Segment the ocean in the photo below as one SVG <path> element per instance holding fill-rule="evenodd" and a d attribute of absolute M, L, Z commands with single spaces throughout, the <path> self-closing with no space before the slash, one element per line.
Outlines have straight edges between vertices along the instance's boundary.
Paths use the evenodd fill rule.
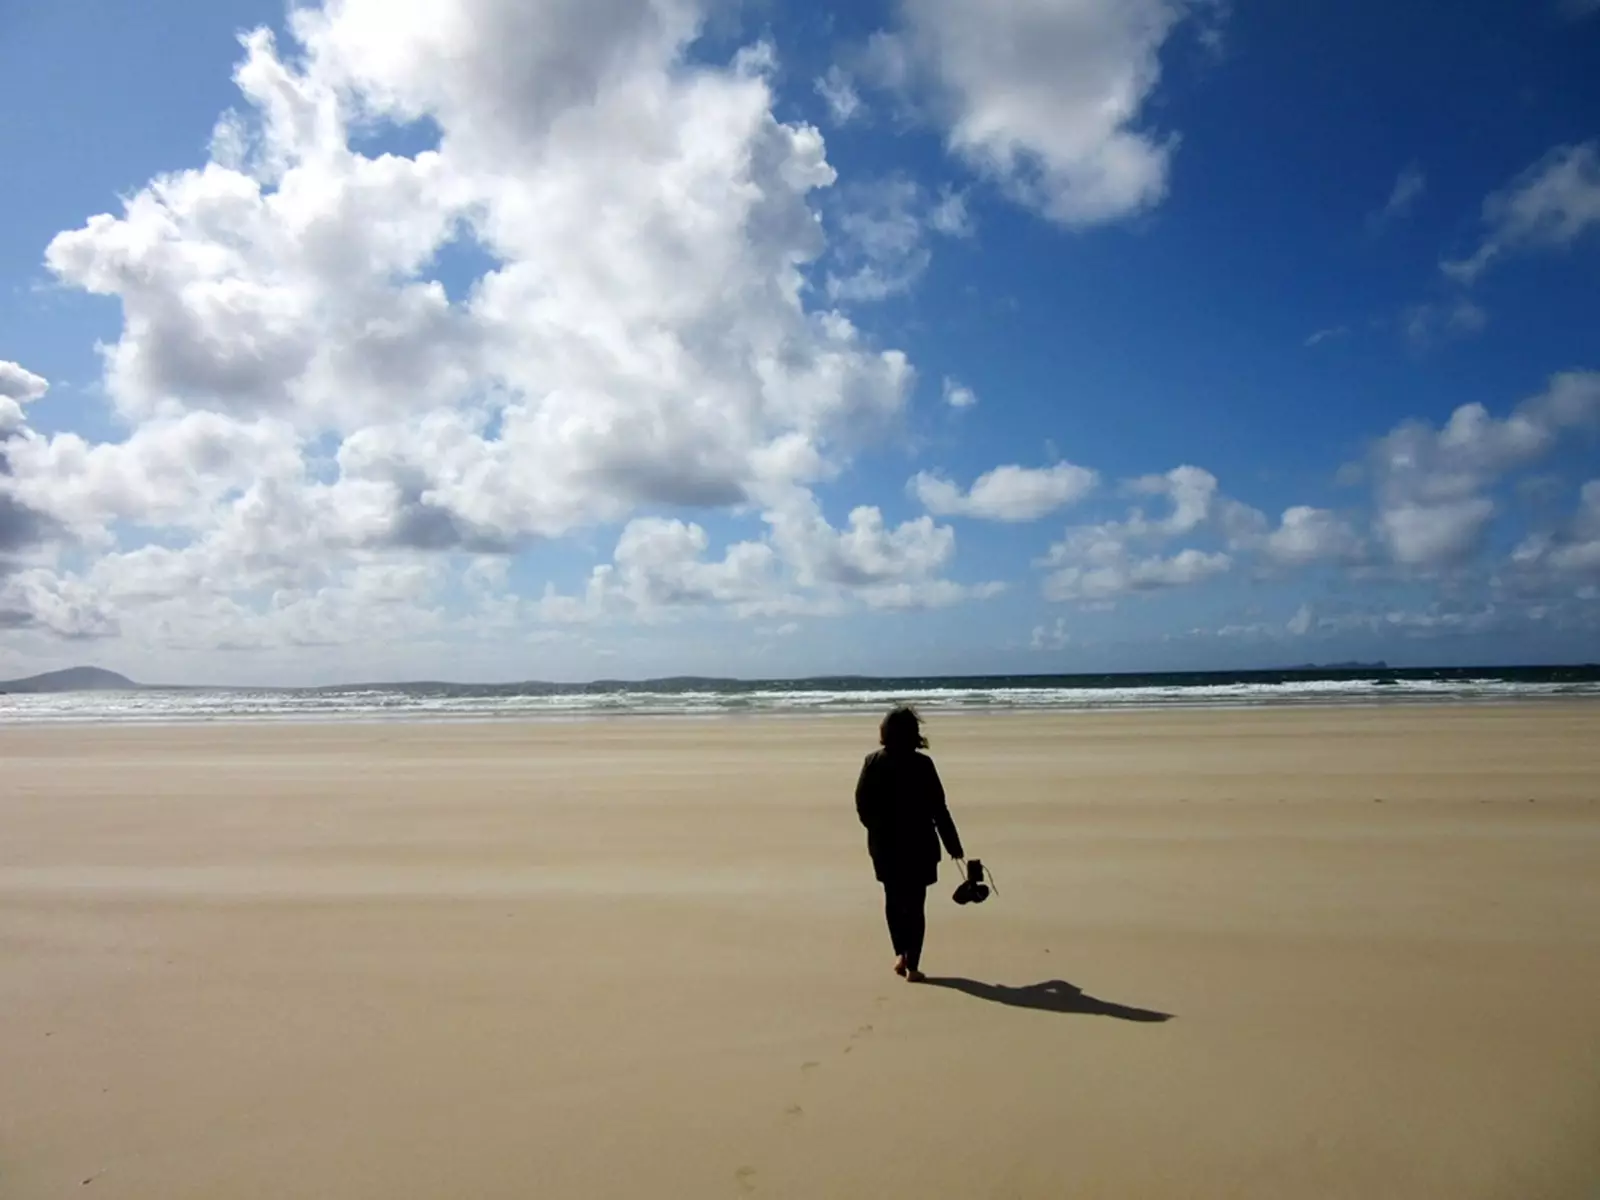
<path fill-rule="evenodd" d="M 1558 697 L 1600 697 L 1600 665 L 1559 667 L 1412 669 L 1312 669 L 1215 673 L 882 678 L 844 677 L 755 681 L 685 678 L 641 682 L 541 683 L 482 685 L 428 682 L 305 688 L 137 688 L 132 690 L 0 695 L 0 723 L 177 723 L 252 721 L 567 719 L 606 716 L 662 716 L 781 715 L 872 712 L 906 701 L 927 713 L 1060 712 L 1169 707 L 1225 707 L 1311 704 L 1514 701 Z"/>

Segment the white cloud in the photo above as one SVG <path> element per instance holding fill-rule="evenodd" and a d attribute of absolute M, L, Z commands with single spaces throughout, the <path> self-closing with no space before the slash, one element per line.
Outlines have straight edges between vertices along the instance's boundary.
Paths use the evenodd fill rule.
<path fill-rule="evenodd" d="M 0 578 L 0 628 L 33 628 L 64 638 L 76 640 L 107 637 L 118 633 L 118 621 L 92 589 L 75 580 L 64 579 L 45 569 L 31 568 Z"/>
<path fill-rule="evenodd" d="M 13 362 L 0 360 L 0 438 L 24 427 L 26 419 L 22 406 L 41 398 L 48 390 L 48 381 Z"/>
<path fill-rule="evenodd" d="M 1251 641 L 1276 638 L 1281 635 L 1281 630 L 1269 624 L 1258 622 L 1237 622 L 1214 628 L 1197 627 L 1190 630 L 1188 636 L 1196 638 L 1210 638 L 1230 640 Z M 1172 635 L 1167 635 L 1168 640 L 1172 640 Z"/>
<path fill-rule="evenodd" d="M 948 406 L 959 410 L 974 407 L 978 402 L 978 398 L 975 392 L 969 387 L 950 377 L 946 377 L 943 382 L 943 399 Z"/>
<path fill-rule="evenodd" d="M 6 448 L 4 442 L 0 440 L 0 578 L 19 568 L 21 556 L 38 552 L 40 545 L 54 534 L 55 530 L 48 516 L 20 501 L 11 493 L 6 475 Z"/>
<path fill-rule="evenodd" d="M 1177 536 L 1191 532 L 1212 515 L 1213 505 L 1219 496 L 1217 480 L 1211 473 L 1186 464 L 1161 475 L 1144 476 L 1131 482 L 1131 489 L 1138 493 L 1165 497 L 1172 502 L 1172 512 L 1167 518 L 1154 522 L 1148 521 L 1142 510 L 1136 509 L 1122 528 L 1133 536 Z"/>
<path fill-rule="evenodd" d="M 1537 566 L 1549 567 L 1561 575 L 1600 574 L 1600 478 L 1586 483 L 1581 490 L 1577 510 L 1565 529 L 1554 535 L 1530 535 L 1513 554 L 1514 564 L 1524 569 Z"/>
<path fill-rule="evenodd" d="M 1304 345 L 1309 348 L 1314 347 L 1328 341 L 1347 336 L 1349 332 L 1348 326 L 1336 326 L 1318 330 L 1314 332 L 1305 339 Z"/>
<path fill-rule="evenodd" d="M 853 598 L 873 609 L 908 609 L 938 607 L 996 595 L 1003 587 L 997 583 L 966 585 L 939 576 L 954 555 L 955 532 L 924 517 L 889 528 L 877 507 L 862 506 L 852 510 L 843 530 L 829 524 L 812 494 L 797 490 L 781 497 L 764 515 L 769 537 L 730 545 L 720 560 L 706 560 L 709 537 L 698 524 L 652 517 L 636 518 L 624 528 L 610 563 L 595 568 L 582 596 L 564 596 L 549 588 L 538 606 L 543 619 L 567 622 L 592 621 L 612 612 L 648 616 L 695 606 L 723 606 L 744 617 L 845 612 Z"/>
<path fill-rule="evenodd" d="M 1426 189 L 1426 177 L 1418 165 L 1410 164 L 1400 172 L 1383 207 L 1373 214 L 1368 226 L 1375 231 L 1409 214 Z"/>
<path fill-rule="evenodd" d="M 1579 537 L 1593 539 L 1600 538 L 1600 478 L 1586 482 L 1580 492 L 1580 506 L 1574 521 L 1574 532 Z"/>
<path fill-rule="evenodd" d="M 625 526 L 614 553 L 614 566 L 597 567 L 593 581 L 602 593 L 613 589 L 639 610 L 708 603 L 729 604 L 755 601 L 774 592 L 775 554 L 769 545 L 744 541 L 729 547 L 720 561 L 709 562 L 702 560 L 709 541 L 704 530 L 695 524 L 657 518 L 637 518 Z"/>
<path fill-rule="evenodd" d="M 1059 617 L 1050 625 L 1038 625 L 1033 628 L 1030 638 L 1030 647 L 1036 651 L 1060 651 L 1073 641 L 1065 618 Z"/>
<path fill-rule="evenodd" d="M 1354 559 L 1361 555 L 1363 547 L 1360 537 L 1347 522 L 1330 511 L 1306 506 L 1293 506 L 1284 512 L 1277 528 L 1266 534 L 1260 545 L 1265 557 L 1274 564 L 1284 566 L 1302 566 L 1321 561 Z"/>
<path fill-rule="evenodd" d="M 1367 608 L 1345 613 L 1317 617 L 1314 627 L 1318 631 L 1331 633 L 1355 631 L 1423 639 L 1445 636 L 1487 632 L 1511 624 L 1511 614 L 1492 604 L 1469 608 L 1441 602 L 1436 602 L 1422 610 Z"/>
<path fill-rule="evenodd" d="M 132 612 L 138 640 L 197 652 L 220 647 L 237 651 L 270 651 L 281 647 L 331 649 L 354 646 L 399 646 L 446 633 L 450 624 L 437 599 L 444 573 L 439 562 L 377 560 L 342 564 L 319 576 L 314 586 L 277 588 L 262 603 L 246 603 L 230 595 L 209 592 L 202 586 L 167 599 L 150 601 Z M 105 594 L 114 599 L 119 595 L 110 587 Z"/>
<path fill-rule="evenodd" d="M 1483 497 L 1468 498 L 1424 504 L 1402 503 L 1382 510 L 1377 519 L 1378 532 L 1396 562 L 1404 566 L 1424 567 L 1450 565 L 1471 556 L 1478 549 L 1495 509 L 1493 502 Z"/>
<path fill-rule="evenodd" d="M 1439 430 L 1416 420 L 1403 423 L 1377 442 L 1368 461 L 1377 492 L 1376 531 L 1396 562 L 1411 567 L 1442 567 L 1462 562 L 1476 551 L 1495 513 L 1494 501 L 1482 493 L 1505 474 L 1538 461 L 1571 431 L 1600 424 L 1600 372 L 1573 371 L 1553 375 L 1545 391 L 1523 402 L 1506 419 L 1493 418 L 1481 404 L 1462 405 Z"/>
<path fill-rule="evenodd" d="M 1551 563 L 1557 570 L 1579 573 L 1600 574 L 1600 539 L 1592 539 L 1586 542 L 1574 543 L 1560 547 L 1551 556 Z"/>
<path fill-rule="evenodd" d="M 995 581 L 967 585 L 941 579 L 880 585 L 864 588 L 861 595 L 869 607 L 882 610 L 903 611 L 943 608 L 970 601 L 990 599 L 1005 591 L 1005 584 Z"/>
<path fill-rule="evenodd" d="M 1068 528 L 1065 538 L 1053 544 L 1037 565 L 1051 569 L 1044 586 L 1046 597 L 1057 600 L 1110 601 L 1123 594 L 1196 584 L 1230 571 L 1241 556 L 1257 555 L 1273 567 L 1301 568 L 1316 562 L 1355 559 L 1363 552 L 1360 538 L 1343 519 L 1328 511 L 1301 505 L 1286 510 L 1276 527 L 1261 511 L 1222 494 L 1215 476 L 1200 468 L 1185 464 L 1164 474 L 1133 479 L 1126 487 L 1135 494 L 1161 497 L 1171 505 L 1167 515 L 1154 517 L 1135 506 L 1123 520 Z M 1222 549 L 1186 548 L 1170 555 L 1150 554 L 1141 546 L 1160 546 L 1173 540 L 1205 535 L 1221 543 Z"/>
<path fill-rule="evenodd" d="M 792 568 L 801 587 L 840 585 L 854 587 L 926 581 L 951 560 L 955 547 L 955 533 L 947 526 L 939 526 L 926 516 L 889 528 L 878 507 L 858 506 L 849 513 L 847 528 L 837 530 L 827 522 L 814 498 L 804 493 L 788 496 L 763 515 L 771 528 L 772 542 Z"/>
<path fill-rule="evenodd" d="M 156 526 L 208 527 L 216 521 L 218 501 L 261 477 L 300 470 L 300 448 L 292 428 L 272 419 L 244 422 L 212 412 L 194 411 L 173 419 L 158 418 L 140 426 L 124 442 L 92 444 L 69 432 L 46 439 L 27 431 L 8 446 L 14 495 L 86 536 L 105 536 L 108 524 L 120 521 Z"/>
<path fill-rule="evenodd" d="M 999 466 L 979 477 L 968 491 L 937 475 L 918 473 L 908 487 L 930 513 L 936 516 L 964 516 L 1001 522 L 1023 522 L 1035 520 L 1082 498 L 1095 487 L 1099 479 L 1094 471 L 1067 463 L 1062 463 L 1046 468 L 1027 468 L 1016 465 Z"/>
<path fill-rule="evenodd" d="M 1451 282 L 1469 289 L 1495 262 L 1514 255 L 1565 250 L 1600 226 L 1600 141 L 1556 146 L 1503 187 L 1486 198 L 1482 208 L 1483 235 L 1475 251 L 1463 258 L 1442 260 L 1439 268 Z M 1460 293 L 1443 300 L 1415 305 L 1402 312 L 1400 325 L 1413 345 L 1425 346 L 1442 339 L 1479 333 L 1489 322 L 1485 309 Z"/>
<path fill-rule="evenodd" d="M 1468 336 L 1482 331 L 1488 325 L 1488 313 L 1480 306 L 1462 296 L 1446 301 L 1418 304 L 1406 309 L 1401 318 L 1401 325 L 1407 338 L 1417 347 L 1425 347 L 1443 339 Z"/>
<path fill-rule="evenodd" d="M 998 0 L 978 5 L 965 0 L 900 0 L 901 26 L 874 39 L 870 53 L 882 83 L 923 89 L 954 154 L 997 183 L 1014 199 L 1067 226 L 1084 226 L 1120 218 L 1159 202 L 1166 192 L 1169 159 L 1176 139 L 1140 128 L 1141 113 L 1160 80 L 1160 48 L 1194 5 L 1176 0 Z"/>
<path fill-rule="evenodd" d="M 1159 476 L 1141 477 L 1128 485 L 1135 493 L 1164 496 L 1172 504 L 1171 512 L 1164 518 L 1152 519 L 1136 506 L 1124 520 L 1069 528 L 1065 537 L 1051 546 L 1039 564 L 1052 569 L 1043 586 L 1047 599 L 1105 601 L 1129 592 L 1148 591 L 1202 581 L 1231 569 L 1233 559 L 1225 553 L 1186 549 L 1169 557 L 1138 552 L 1133 548 L 1143 542 L 1160 543 L 1195 532 L 1202 524 L 1214 519 L 1238 533 L 1265 521 L 1258 513 L 1227 501 L 1219 505 L 1216 478 L 1200 468 L 1184 466 Z"/>
<path fill-rule="evenodd" d="M 39 399 L 49 390 L 48 381 L 13 362 L 0 361 L 0 580 L 21 568 L 19 555 L 34 551 L 55 532 L 53 518 L 34 506 L 22 495 L 16 476 L 15 459 L 20 448 L 25 451 L 35 436 L 29 428 L 23 406 Z M 32 624 L 32 608 L 23 609 L 17 600 L 17 607 L 0 608 L 0 629 Z"/>
<path fill-rule="evenodd" d="M 862 114 L 864 106 L 851 78 L 839 65 L 832 65 L 824 75 L 815 80 L 814 87 L 826 104 L 834 121 L 843 126 Z"/>
<path fill-rule="evenodd" d="M 1316 626 L 1316 618 L 1312 607 L 1306 603 L 1302 603 L 1295 613 L 1286 624 L 1285 628 L 1292 636 L 1303 637 Z"/>
<path fill-rule="evenodd" d="M 1536 250 L 1558 250 L 1570 246 L 1589 231 L 1600 227 L 1600 141 L 1556 147 L 1483 203 L 1483 219 L 1487 231 L 1478 249 L 1466 258 L 1442 263 L 1443 272 L 1460 283 L 1472 283 L 1495 261 L 1507 255 Z"/>
<path fill-rule="evenodd" d="M 1152 539 L 1161 540 L 1188 535 L 1205 526 L 1213 528 L 1223 536 L 1231 549 L 1253 549 L 1268 535 L 1270 526 L 1265 515 L 1253 508 L 1222 494 L 1215 476 L 1201 468 L 1186 464 L 1161 475 L 1145 476 L 1129 482 L 1128 487 L 1133 493 L 1163 497 L 1171 503 L 1172 511 L 1166 518 L 1149 519 L 1141 508 L 1134 508 L 1125 521 L 1098 527 L 1100 531 L 1112 534 L 1120 540 Z"/>
<path fill-rule="evenodd" d="M 965 193 L 945 189 L 930 211 L 928 217 L 928 223 L 936 231 L 949 237 L 970 237 L 974 231 L 974 221 L 968 209 Z"/>
<path fill-rule="evenodd" d="M 841 210 L 834 223 L 836 231 L 833 253 L 834 264 L 826 276 L 828 298 L 837 302 L 875 302 L 910 291 L 932 263 L 929 233 L 963 237 L 971 231 L 962 199 L 950 193 L 935 201 L 920 184 L 906 177 L 892 177 L 873 184 L 854 185 L 841 190 L 838 199 Z"/>
<path fill-rule="evenodd" d="M 1044 588 L 1045 598 L 1056 601 L 1112 599 L 1126 594 L 1181 587 L 1201 582 L 1227 572 L 1233 564 L 1230 555 L 1218 552 L 1208 553 L 1192 548 L 1183 550 L 1169 557 L 1153 556 L 1138 558 L 1128 555 L 1126 547 L 1097 547 L 1088 565 L 1062 567 L 1047 578 Z"/>
<path fill-rule="evenodd" d="M 125 629 L 260 646 L 277 631 L 300 640 L 361 632 L 356 607 L 383 604 L 365 572 L 450 563 L 613 522 L 625 528 L 596 596 L 613 606 L 924 604 L 987 593 L 938 577 L 953 552 L 953 534 L 926 518 L 889 528 L 875 509 L 858 509 L 842 531 L 822 520 L 809 491 L 899 418 L 915 376 L 903 353 L 878 347 L 840 313 L 813 304 L 805 274 L 829 249 L 815 199 L 835 181 L 817 130 L 774 117 L 771 47 L 750 46 L 724 67 L 688 58 L 704 12 L 695 0 L 404 3 L 331 0 L 293 12 L 292 53 L 263 31 L 249 35 L 236 75 L 242 105 L 219 120 L 208 164 L 159 176 L 110 213 L 56 236 L 46 258 L 61 281 L 120 301 L 124 327 L 105 353 L 106 390 L 132 433 L 106 445 L 28 430 L 20 403 L 40 396 L 45 381 L 13 364 L 0 366 L 0 553 L 38 544 L 52 521 L 111 550 L 89 572 L 26 576 L 7 558 L 8 586 L 62 631 L 106 626 L 41 598 L 77 586 L 113 605 Z M 910 285 L 925 264 L 927 237 L 971 232 L 963 196 L 910 185 L 844 197 L 839 243 L 889 291 Z M 769 535 L 705 559 L 701 526 L 640 515 L 662 507 L 767 511 Z M 591 596 L 514 602 L 490 576 L 472 568 L 483 620 L 593 617 Z M 426 119 L 440 134 L 437 146 L 412 155 L 363 153 L 351 131 Z M 448 292 L 437 278 L 439 255 L 455 243 L 486 265 Z M 151 546 L 113 544 L 131 524 L 165 531 Z M 417 600 L 412 625 L 433 629 L 441 610 Z"/>
<path fill-rule="evenodd" d="M 48 381 L 14 362 L 0 359 L 0 397 L 26 403 L 39 399 L 48 391 Z"/>
<path fill-rule="evenodd" d="M 304 67 L 291 65 L 266 34 L 252 35 L 237 78 L 250 111 L 236 119 L 249 159 L 160 178 L 130 200 L 122 217 L 102 216 L 52 242 L 48 261 L 63 280 L 122 299 L 126 326 L 107 360 L 109 390 L 124 414 L 136 419 L 210 408 L 246 419 L 275 415 L 307 435 L 329 430 L 347 441 L 339 457 L 403 504 L 431 505 L 437 537 L 482 529 L 505 541 L 624 517 L 635 503 L 727 503 L 829 458 L 831 441 L 895 416 L 912 378 L 903 355 L 871 349 L 844 317 L 803 309 L 801 268 L 825 247 L 808 196 L 834 181 L 817 131 L 773 118 L 769 53 L 750 52 L 722 70 L 685 63 L 700 13 L 686 2 L 621 0 L 597 16 L 568 5 L 482 0 L 423 6 L 348 0 L 297 12 L 292 25 L 305 50 Z M 443 131 L 436 151 L 369 158 L 349 147 L 354 119 L 425 117 Z M 471 238 L 495 264 L 456 302 L 429 275 L 435 254 L 452 239 Z"/>
<path fill-rule="evenodd" d="M 827 279 L 828 296 L 837 301 L 876 301 L 909 291 L 927 268 L 932 258 L 926 239 L 926 218 L 921 210 L 923 198 L 921 186 L 908 179 L 901 178 L 852 189 L 845 212 L 837 219 L 840 237 L 834 252 L 843 265 L 843 274 L 830 272 Z"/>

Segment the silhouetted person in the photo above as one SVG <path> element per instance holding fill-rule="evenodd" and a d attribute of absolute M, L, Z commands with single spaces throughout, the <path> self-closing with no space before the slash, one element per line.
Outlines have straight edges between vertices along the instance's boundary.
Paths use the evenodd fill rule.
<path fill-rule="evenodd" d="M 894 971 L 915 983 L 926 978 L 919 969 L 926 927 L 925 908 L 927 887 L 937 882 L 941 840 L 952 860 L 964 859 L 959 835 L 947 806 L 944 790 L 932 759 L 921 752 L 928 744 L 921 732 L 921 719 L 913 708 L 902 706 L 889 711 L 880 725 L 881 749 L 866 756 L 855 792 L 857 813 L 868 834 L 868 848 L 877 878 L 884 887 L 887 922 L 896 957 Z"/>

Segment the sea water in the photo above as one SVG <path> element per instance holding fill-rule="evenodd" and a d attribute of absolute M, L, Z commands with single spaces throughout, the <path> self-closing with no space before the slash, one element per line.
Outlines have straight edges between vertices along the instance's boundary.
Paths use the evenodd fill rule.
<path fill-rule="evenodd" d="M 1505 701 L 1557 697 L 1600 697 L 1600 666 L 1562 667 L 1270 671 L 1215 673 L 769 680 L 674 679 L 637 682 L 474 684 L 427 682 L 276 689 L 143 687 L 131 690 L 0 696 L 0 723 L 118 722 L 171 723 L 260 720 L 424 720 L 853 713 L 880 710 L 894 703 L 913 703 L 925 712 L 1077 711 L 1184 706 L 1220 707 L 1306 704 Z"/>

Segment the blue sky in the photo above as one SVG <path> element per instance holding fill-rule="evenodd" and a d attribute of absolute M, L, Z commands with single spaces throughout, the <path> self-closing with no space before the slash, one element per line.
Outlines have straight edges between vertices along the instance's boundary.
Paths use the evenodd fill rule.
<path fill-rule="evenodd" d="M 346 677 L 561 678 L 694 672 L 760 675 L 1223 668 L 1378 657 L 1405 664 L 1595 660 L 1600 631 L 1600 5 L 1573 0 L 1400 5 L 1130 0 L 921 0 L 829 6 L 710 0 L 396 0 L 306 4 L 161 0 L 133 9 L 21 0 L 0 9 L 0 152 L 13 167 L 0 208 L 0 676 L 88 661 L 171 682 L 323 682 Z"/>

